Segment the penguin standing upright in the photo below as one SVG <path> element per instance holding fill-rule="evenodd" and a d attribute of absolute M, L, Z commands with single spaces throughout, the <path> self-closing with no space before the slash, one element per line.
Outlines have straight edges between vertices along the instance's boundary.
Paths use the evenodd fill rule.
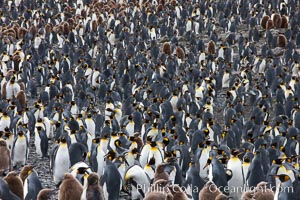
<path fill-rule="evenodd" d="M 81 200 L 104 200 L 104 196 L 102 187 L 100 185 L 100 181 L 99 177 L 97 173 L 91 173 L 88 178 L 87 181 L 87 187 L 85 188 L 84 189 L 82 193 Z"/>
<path fill-rule="evenodd" d="M 1 176 L 8 172 L 9 171 L 11 171 L 11 161 L 10 150 L 8 148 L 5 140 L 1 140 L 0 138 L 0 158 L 1 156 L 0 165 L 0 176 Z"/>
<path fill-rule="evenodd" d="M 7 183 L 11 192 L 18 196 L 21 199 L 23 199 L 24 192 L 23 191 L 23 183 L 21 179 L 17 174 L 17 173 L 13 171 L 11 172 L 10 172 L 5 176 L 3 180 L 5 180 Z"/>
<path fill-rule="evenodd" d="M 82 186 L 78 180 L 71 174 L 70 173 L 66 173 L 63 177 L 63 180 L 59 188 L 58 199 L 61 200 L 80 200 L 83 190 Z"/>
<path fill-rule="evenodd" d="M 217 157 L 217 155 L 213 155 L 213 157 L 210 157 L 207 161 L 207 165 L 204 167 L 209 167 L 209 173 L 208 178 L 209 176 L 209 181 L 213 181 L 218 188 L 220 188 L 220 191 L 224 193 L 225 194 L 229 192 L 224 189 L 228 187 L 228 178 L 227 171 L 225 171 L 224 167 Z"/>
<path fill-rule="evenodd" d="M 0 131 L 4 131 L 6 127 L 7 128 L 10 128 L 11 121 L 11 117 L 9 116 L 7 112 L 4 112 L 0 120 Z"/>
<path fill-rule="evenodd" d="M 24 188 L 24 199 L 36 199 L 39 192 L 42 188 L 42 185 L 38 177 L 38 176 L 37 172 L 33 169 L 33 166 L 29 165 L 27 165 L 23 167 L 20 173 L 20 178 L 22 179 Z"/>
<path fill-rule="evenodd" d="M 93 139 L 94 144 L 95 143 L 98 141 L 96 140 L 100 140 L 94 150 L 92 151 L 91 156 L 91 165 L 94 171 L 97 172 L 100 177 L 103 175 L 103 171 L 105 166 L 105 155 L 106 151 L 103 150 L 105 144 L 101 143 L 101 140 L 106 140 L 108 142 L 109 141 L 105 138 L 102 139 Z M 106 144 L 107 147 L 107 142 Z"/>
<path fill-rule="evenodd" d="M 35 142 L 36 152 L 40 157 L 44 157 L 47 156 L 48 146 L 48 139 L 46 133 L 42 128 L 42 127 L 39 126 L 35 128 Z"/>
<path fill-rule="evenodd" d="M 85 120 L 86 127 L 87 131 L 91 134 L 92 139 L 95 138 L 95 128 L 96 126 L 94 121 L 91 115 L 92 114 L 88 114 L 87 118 Z"/>
<path fill-rule="evenodd" d="M 238 150 L 234 149 L 233 148 L 231 152 L 232 156 L 227 163 L 227 169 L 230 169 L 232 172 L 232 177 L 228 182 L 228 186 L 231 188 L 237 188 L 243 185 L 244 181 L 243 182 L 242 164 L 241 160 L 238 158 L 239 152 Z M 242 194 L 241 195 L 242 190 L 238 190 L 230 194 L 230 195 L 233 199 L 238 200 L 240 199 Z"/>
<path fill-rule="evenodd" d="M 15 166 L 18 164 L 25 165 L 28 157 L 29 149 L 28 141 L 26 137 L 23 132 L 24 131 L 19 131 L 17 136 L 13 144 L 12 151 L 12 158 L 13 166 Z"/>
<path fill-rule="evenodd" d="M 292 183 L 291 178 L 286 174 L 281 174 L 279 175 L 274 175 L 275 178 L 279 180 L 277 185 L 276 186 L 276 190 L 274 196 L 274 200 L 286 200 L 290 199 L 289 197 L 289 193 L 293 192 Z"/>
<path fill-rule="evenodd" d="M 260 151 L 257 150 L 249 168 L 249 170 L 247 176 L 247 180 L 249 187 L 256 187 L 258 183 L 262 182 L 260 181 L 265 181 L 265 175 L 263 171 L 263 168 L 260 157 Z"/>
<path fill-rule="evenodd" d="M 58 185 L 63 179 L 64 174 L 67 172 L 70 167 L 70 158 L 68 146 L 67 142 L 65 137 L 63 136 L 61 139 L 60 143 L 53 149 L 51 163 L 51 170 L 52 168 L 54 182 Z"/>
<path fill-rule="evenodd" d="M 122 178 L 116 166 L 109 159 L 106 161 L 106 165 L 104 169 L 104 173 L 102 177 L 100 179 L 100 185 L 102 186 L 104 194 L 105 199 L 110 200 L 118 200 L 120 197 L 120 195 L 119 195 L 122 188 Z"/>

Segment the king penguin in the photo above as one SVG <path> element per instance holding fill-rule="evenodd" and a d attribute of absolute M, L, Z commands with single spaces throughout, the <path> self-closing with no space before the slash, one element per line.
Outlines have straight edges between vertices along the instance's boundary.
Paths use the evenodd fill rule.
<path fill-rule="evenodd" d="M 35 141 L 36 153 L 41 157 L 46 157 L 48 152 L 48 139 L 45 130 L 43 130 L 41 126 L 39 126 L 35 128 Z"/>
<path fill-rule="evenodd" d="M 107 157 L 105 169 L 104 167 L 104 173 L 102 177 L 100 179 L 100 185 L 102 186 L 104 194 L 105 199 L 110 200 L 118 200 L 120 197 L 120 195 L 119 195 L 122 188 L 122 178 L 116 166 L 111 161 L 109 158 L 110 157 Z"/>
<path fill-rule="evenodd" d="M 228 186 L 231 188 L 237 188 L 242 186 L 244 182 L 243 179 L 242 167 L 242 163 L 238 156 L 240 152 L 236 149 L 232 149 L 231 152 L 231 157 L 228 162 L 227 165 L 227 169 L 230 169 L 232 172 L 232 177 L 228 182 Z M 232 193 L 230 195 L 232 199 L 237 200 L 241 199 L 241 190 L 237 190 L 239 191 L 235 191 Z"/>
<path fill-rule="evenodd" d="M 263 168 L 260 157 L 260 152 L 258 149 L 255 153 L 255 155 L 250 165 L 248 173 L 246 178 L 248 183 L 249 187 L 256 187 L 258 183 L 262 182 L 260 181 L 265 181 L 265 175 L 263 171 Z"/>
<path fill-rule="evenodd" d="M 131 197 L 131 199 L 143 199 L 150 186 L 150 181 L 147 175 L 143 169 L 138 165 L 134 165 L 130 167 L 129 167 L 125 173 L 125 183 L 127 187 L 126 187 Z"/>
<path fill-rule="evenodd" d="M 56 146 L 54 148 L 52 153 L 51 166 L 50 164 L 53 174 L 54 183 L 58 185 L 63 179 L 64 174 L 67 172 L 70 167 L 70 158 L 68 146 L 67 142 L 65 137 L 63 136 L 61 139 L 60 143 Z"/>
<path fill-rule="evenodd" d="M 20 164 L 24 166 L 27 160 L 29 151 L 28 140 L 27 140 L 25 135 L 24 135 L 23 131 L 19 131 L 17 136 L 13 144 L 12 151 L 12 158 L 13 166 Z"/>
<path fill-rule="evenodd" d="M 36 171 L 34 169 L 32 165 L 27 165 L 23 167 L 20 173 L 20 178 L 21 178 L 23 182 L 24 192 L 24 199 L 36 199 L 39 192 L 42 188 L 42 185 L 38 177 L 38 175 Z"/>

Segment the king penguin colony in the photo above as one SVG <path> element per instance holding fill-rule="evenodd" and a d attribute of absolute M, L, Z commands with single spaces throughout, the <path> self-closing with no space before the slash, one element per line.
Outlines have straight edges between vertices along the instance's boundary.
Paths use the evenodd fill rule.
<path fill-rule="evenodd" d="M 218 0 L 53 0 L 0 0 L 0 177 L 0 199 L 68 199 L 71 195 L 71 199 L 195 199 L 271 199 L 288 200 L 299 199 L 300 191 L 299 157 L 300 127 L 300 19 L 299 0 L 252 1 Z"/>

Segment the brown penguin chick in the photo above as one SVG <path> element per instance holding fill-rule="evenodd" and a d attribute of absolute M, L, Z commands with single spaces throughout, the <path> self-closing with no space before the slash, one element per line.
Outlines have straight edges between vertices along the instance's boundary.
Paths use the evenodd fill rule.
<path fill-rule="evenodd" d="M 165 42 L 163 45 L 162 51 L 164 51 L 162 52 L 170 56 L 172 52 L 171 47 L 169 42 Z"/>
<path fill-rule="evenodd" d="M 207 50 L 208 54 L 215 54 L 216 53 L 215 42 L 211 40 L 208 42 L 208 45 Z"/>
<path fill-rule="evenodd" d="M 2 95 L 1 93 L 2 96 L 2 99 L 6 99 L 6 88 L 7 82 L 6 80 L 3 84 L 3 86 L 1 90 Z"/>
<path fill-rule="evenodd" d="M 229 197 L 222 193 L 220 193 L 220 194 L 216 196 L 215 200 L 226 200 L 231 199 Z"/>
<path fill-rule="evenodd" d="M 92 23 L 92 31 L 95 32 L 97 31 L 98 24 L 96 20 L 93 20 Z"/>
<path fill-rule="evenodd" d="M 280 14 L 279 16 L 278 12 L 277 14 L 276 12 L 273 16 L 273 21 L 275 29 L 276 28 L 281 28 L 282 19 Z"/>
<path fill-rule="evenodd" d="M 253 196 L 254 199 L 257 200 L 273 200 L 274 198 L 274 192 L 270 189 L 268 187 L 269 183 L 265 182 L 260 182 L 255 189 Z"/>
<path fill-rule="evenodd" d="M 100 185 L 99 181 L 99 177 L 97 173 L 92 173 L 88 176 L 87 180 L 88 184 L 86 194 L 86 199 L 89 200 L 104 200 L 104 195 L 102 187 Z"/>
<path fill-rule="evenodd" d="M 160 179 L 167 180 L 168 182 L 169 178 L 169 174 L 168 173 L 164 171 L 166 164 L 164 163 L 160 164 L 159 164 L 156 169 L 155 171 L 154 178 L 153 182 L 155 182 Z"/>
<path fill-rule="evenodd" d="M 184 59 L 185 55 L 184 51 L 181 47 L 177 47 L 176 50 L 176 56 L 180 59 Z"/>
<path fill-rule="evenodd" d="M 179 185 L 173 185 L 169 186 L 169 189 L 172 194 L 174 199 L 187 200 L 188 200 L 188 198 L 186 194 Z"/>
<path fill-rule="evenodd" d="M 248 190 L 250 191 L 245 191 L 242 195 L 241 200 L 252 200 L 253 198 L 254 193 L 253 192 L 252 190 Z"/>
<path fill-rule="evenodd" d="M 281 24 L 281 28 L 288 28 L 288 18 L 284 15 L 281 16 L 282 21 Z"/>
<path fill-rule="evenodd" d="M 64 176 L 64 178 L 59 188 L 58 199 L 59 200 L 80 200 L 83 190 L 83 188 L 81 184 L 72 174 L 68 173 L 67 172 Z"/>
<path fill-rule="evenodd" d="M 18 34 L 18 29 L 20 28 L 19 24 L 15 23 L 12 28 L 12 30 L 13 28 L 17 38 Z"/>
<path fill-rule="evenodd" d="M 174 198 L 172 194 L 170 193 L 158 192 L 155 191 L 151 192 L 147 193 L 147 194 L 144 199 L 145 200 L 173 200 Z"/>
<path fill-rule="evenodd" d="M 68 20 L 67 18 L 67 21 L 69 24 L 70 29 L 73 29 L 75 26 L 75 20 L 73 18 L 69 18 Z"/>
<path fill-rule="evenodd" d="M 1 157 L 0 162 L 0 176 L 5 175 L 3 174 L 9 171 L 11 171 L 11 160 L 10 153 L 9 149 L 5 140 L 0 140 L 0 159 Z"/>
<path fill-rule="evenodd" d="M 277 47 L 279 47 L 286 48 L 287 44 L 287 40 L 285 36 L 286 35 L 280 34 L 279 34 L 277 38 Z"/>
<path fill-rule="evenodd" d="M 39 194 L 38 192 L 37 200 L 50 200 L 52 195 L 54 194 L 55 190 L 53 189 L 46 188 L 41 190 L 40 190 Z"/>
<path fill-rule="evenodd" d="M 266 24 L 266 30 L 269 30 L 274 28 L 274 24 L 272 19 L 269 19 Z"/>
<path fill-rule="evenodd" d="M 26 89 L 24 82 L 21 81 L 23 80 L 18 80 L 17 82 L 19 85 L 21 90 L 25 91 Z"/>
<path fill-rule="evenodd" d="M 52 32 L 52 25 L 49 23 L 48 22 L 45 26 L 45 31 L 48 35 L 49 34 Z"/>
<path fill-rule="evenodd" d="M 68 22 L 64 22 L 62 26 L 63 33 L 64 35 L 68 35 L 70 31 L 69 24 Z"/>
<path fill-rule="evenodd" d="M 23 38 L 24 40 L 26 33 L 27 35 L 28 30 L 26 28 L 22 27 L 21 26 L 18 30 L 18 37 L 19 39 Z"/>
<path fill-rule="evenodd" d="M 168 193 L 170 192 L 168 187 L 169 185 L 169 181 L 164 179 L 160 179 L 156 181 L 151 185 L 150 190 L 151 191 L 161 192 Z"/>
<path fill-rule="evenodd" d="M 31 165 L 27 165 L 23 167 L 20 173 L 20 177 L 23 183 L 24 183 L 25 180 L 33 169 L 34 167 Z"/>
<path fill-rule="evenodd" d="M 215 199 L 220 193 L 221 195 L 221 193 L 217 187 L 213 182 L 210 181 L 206 183 L 204 187 L 203 187 L 199 193 L 199 199 Z"/>
<path fill-rule="evenodd" d="M 33 37 L 37 37 L 36 36 L 38 32 L 37 26 L 36 28 L 33 24 L 29 29 L 29 31 L 32 35 Z"/>
<path fill-rule="evenodd" d="M 267 21 L 271 18 L 267 15 L 263 16 L 263 17 L 261 21 L 261 25 L 265 30 L 266 28 Z"/>
<path fill-rule="evenodd" d="M 17 100 L 20 104 L 23 110 L 24 109 L 26 108 L 26 95 L 24 91 L 22 90 L 21 90 L 16 94 L 16 98 Z"/>
<path fill-rule="evenodd" d="M 8 35 L 15 39 L 17 36 L 17 35 L 14 29 L 12 28 L 11 28 L 6 31 L 6 35 Z"/>
<path fill-rule="evenodd" d="M 15 171 L 11 171 L 3 178 L 7 183 L 10 190 L 10 191 L 22 199 L 23 199 L 24 190 L 23 187 L 23 183 L 21 179 L 17 174 Z"/>

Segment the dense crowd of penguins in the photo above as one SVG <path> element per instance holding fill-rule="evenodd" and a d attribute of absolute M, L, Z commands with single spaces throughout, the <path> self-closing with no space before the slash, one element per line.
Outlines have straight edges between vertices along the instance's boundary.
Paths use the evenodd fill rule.
<path fill-rule="evenodd" d="M 138 0 L 45 0 L 0 0 L 0 60 L 1 64 L 0 139 L 0 200 L 35 199 L 43 200 L 57 198 L 61 200 L 91 199 L 105 199 L 114 200 L 122 198 L 156 200 L 172 199 L 176 200 L 195 199 L 206 200 L 241 199 L 288 200 L 299 199 L 300 191 L 299 158 L 300 108 L 299 56 L 300 36 L 300 19 L 299 2 L 295 0 L 228 0 L 224 1 L 208 0 Z M 48 161 L 57 189 L 44 187 L 40 181 L 39 172 L 34 166 L 28 164 L 29 143 L 33 141 L 37 155 Z"/>

